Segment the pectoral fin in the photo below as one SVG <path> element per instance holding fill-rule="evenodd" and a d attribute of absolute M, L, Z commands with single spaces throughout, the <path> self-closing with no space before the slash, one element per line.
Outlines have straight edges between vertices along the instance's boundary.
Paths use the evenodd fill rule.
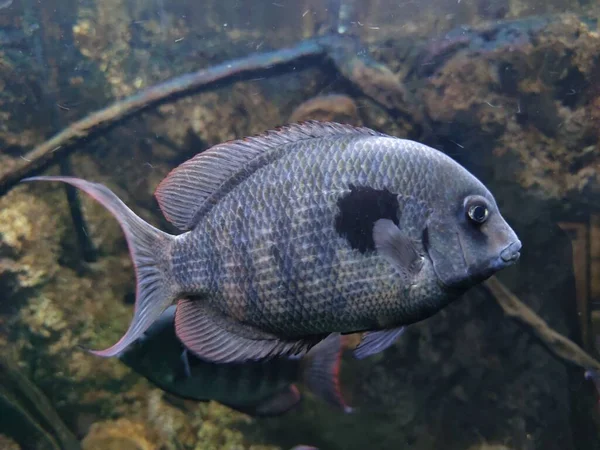
<path fill-rule="evenodd" d="M 367 357 L 383 351 L 391 346 L 400 336 L 404 331 L 406 327 L 402 326 L 401 327 L 379 331 L 367 332 L 363 335 L 362 340 L 353 352 L 356 359 L 363 359 Z"/>
<path fill-rule="evenodd" d="M 392 220 L 386 219 L 379 219 L 374 223 L 373 232 L 373 238 L 377 252 L 395 267 L 401 274 L 411 277 L 418 273 L 422 268 L 424 259 L 417 250 L 412 240 L 402 233 Z"/>
<path fill-rule="evenodd" d="M 324 337 L 318 336 L 306 340 L 286 341 L 275 336 L 226 316 L 214 309 L 204 299 L 185 299 L 178 302 L 175 320 L 175 327 L 177 335 L 186 348 L 203 360 L 216 363 L 223 363 L 242 362 L 250 360 L 262 360 L 281 355 L 304 354 Z"/>

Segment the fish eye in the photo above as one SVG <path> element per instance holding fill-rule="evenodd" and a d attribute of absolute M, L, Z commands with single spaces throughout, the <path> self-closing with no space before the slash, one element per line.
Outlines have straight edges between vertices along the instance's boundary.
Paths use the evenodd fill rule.
<path fill-rule="evenodd" d="M 465 203 L 465 207 L 466 213 L 469 219 L 473 222 L 477 224 L 482 224 L 488 219 L 489 215 L 489 209 L 487 201 L 482 197 L 478 196 L 474 196 L 466 199 Z"/>
<path fill-rule="evenodd" d="M 486 221 L 489 214 L 488 208 L 483 205 L 472 205 L 468 211 L 468 215 L 471 220 L 478 223 L 482 223 Z"/>

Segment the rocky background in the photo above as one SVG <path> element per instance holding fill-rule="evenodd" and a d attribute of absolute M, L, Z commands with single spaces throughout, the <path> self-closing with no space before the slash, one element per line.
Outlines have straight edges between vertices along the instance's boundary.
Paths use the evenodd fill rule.
<path fill-rule="evenodd" d="M 340 31 L 359 37 L 367 54 L 389 67 L 406 92 L 402 115 L 386 109 L 330 67 L 298 67 L 291 73 L 235 83 L 151 110 L 79 147 L 68 160 L 48 172 L 66 171 L 107 185 L 147 221 L 170 231 L 152 196 L 156 184 L 176 165 L 214 143 L 263 131 L 291 120 L 318 118 L 363 124 L 394 135 L 419 140 L 447 152 L 483 180 L 495 194 L 503 213 L 525 243 L 521 262 L 499 277 L 554 328 L 583 346 L 575 302 L 575 287 L 570 238 L 556 225 L 560 221 L 585 221 L 600 209 L 600 56 L 599 9 L 590 2 L 520 0 L 400 2 L 386 0 L 354 2 L 301 0 L 170 2 L 159 0 L 48 1 L 16 0 L 0 11 L 0 171 L 4 173 L 32 147 L 86 114 L 170 77 L 246 55 L 293 45 L 304 38 Z M 286 449 L 303 442 L 326 450 L 378 448 L 444 449 L 579 450 L 600 448 L 596 392 L 580 370 L 557 360 L 526 331 L 504 317 L 501 310 L 482 289 L 473 289 L 465 298 L 425 322 L 410 327 L 393 349 L 362 362 L 346 359 L 342 376 L 357 413 L 344 417 L 308 397 L 300 409 L 280 418 L 255 420 L 220 405 L 173 401 L 116 360 L 99 359 L 78 350 L 77 344 L 100 349 L 118 340 L 132 315 L 133 271 L 122 232 L 109 214 L 86 196 L 79 200 L 94 252 L 83 252 L 81 227 L 61 185 L 31 185 L 16 187 L 0 199 L 0 355 L 37 386 L 84 449 Z M 0 391 L 0 406 L 22 412 L 23 422 L 42 423 L 24 401 Z M 37 426 L 48 442 L 38 448 L 60 448 L 60 433 L 53 427 Z M 0 448 L 20 448 L 0 417 Z M 372 88 L 386 94 L 374 79 Z"/>

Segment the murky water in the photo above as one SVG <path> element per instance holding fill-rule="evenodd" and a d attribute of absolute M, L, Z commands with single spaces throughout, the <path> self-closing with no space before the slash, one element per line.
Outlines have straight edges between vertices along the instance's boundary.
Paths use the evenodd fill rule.
<path fill-rule="evenodd" d="M 600 293 L 600 6 L 596 1 L 458 0 L 393 1 L 387 0 L 168 1 L 157 0 L 13 0 L 0 3 L 0 449 L 289 449 L 302 444 L 320 449 L 581 450 L 600 448 L 597 378 Z M 387 348 L 361 360 L 352 354 L 365 328 L 326 330 L 350 332 L 335 351 L 316 351 L 307 356 L 230 367 L 205 361 L 182 343 L 171 315 L 133 346 L 128 358 L 103 358 L 85 351 L 106 349 L 120 340 L 135 313 L 136 272 L 124 232 L 112 214 L 87 194 L 62 183 L 19 183 L 33 175 L 73 176 L 105 185 L 143 220 L 171 235 L 183 233 L 176 217 L 188 217 L 205 191 L 184 199 L 177 216 L 164 216 L 153 193 L 172 169 L 214 145 L 306 120 L 335 121 L 422 143 L 451 157 L 490 189 L 503 216 L 523 244 L 518 262 L 499 271 L 489 282 L 473 284 L 460 298 L 420 321 L 411 321 Z M 340 247 L 311 258 L 280 258 L 288 273 L 303 273 L 304 264 L 322 264 L 312 277 L 278 280 L 283 299 L 299 299 L 317 284 L 318 274 L 333 273 L 350 260 L 339 255 L 364 254 L 384 273 L 393 273 L 371 233 L 374 221 L 389 214 L 380 194 L 352 203 L 353 230 L 367 228 L 372 249 L 358 250 L 348 235 L 336 234 L 333 220 L 294 221 L 305 211 L 266 193 L 264 210 L 289 207 L 288 221 L 263 222 L 248 235 L 239 231 L 255 225 L 249 201 L 238 200 L 238 212 L 213 225 L 214 240 L 206 240 L 217 291 L 249 300 L 242 309 L 219 310 L 236 319 L 221 327 L 233 332 L 268 316 L 254 281 L 239 273 L 250 258 L 260 268 L 260 248 L 247 241 L 273 229 L 287 230 L 272 256 L 309 248 L 313 238 L 297 239 L 329 229 Z M 327 170 L 318 163 L 309 183 L 292 169 L 279 179 L 266 176 L 244 199 L 280 186 L 292 197 L 316 198 L 331 187 L 331 205 L 341 205 L 333 179 L 359 185 L 369 179 L 369 165 L 343 159 Z M 422 231 L 457 180 L 449 179 L 426 201 L 403 203 L 392 215 L 398 228 L 412 238 L 427 267 L 437 259 Z M 341 294 L 322 297 L 336 308 L 316 313 L 299 300 L 286 330 L 263 329 L 278 338 L 307 324 L 345 323 L 353 296 L 342 285 L 363 280 L 331 279 Z M 263 166 L 247 160 L 236 173 L 234 158 L 204 173 L 207 179 L 229 173 L 233 187 Z M 431 168 L 408 172 L 411 187 L 429 181 L 435 172 Z M 156 240 L 142 260 L 171 261 Z M 229 196 L 228 184 L 216 185 L 207 206 Z M 468 250 L 444 255 L 454 264 L 469 263 Z M 386 189 L 403 165 L 377 178 Z M 361 178 L 345 171 L 354 164 L 366 168 Z M 423 207 L 423 224 L 406 219 Z M 476 242 L 491 247 L 497 233 Z M 207 286 L 187 296 L 205 298 Z M 369 315 L 394 322 L 386 311 Z M 462 202 L 454 219 L 465 221 Z M 407 192 L 392 192 L 392 198 L 406 198 Z M 329 151 L 345 151 L 340 143 Z"/>

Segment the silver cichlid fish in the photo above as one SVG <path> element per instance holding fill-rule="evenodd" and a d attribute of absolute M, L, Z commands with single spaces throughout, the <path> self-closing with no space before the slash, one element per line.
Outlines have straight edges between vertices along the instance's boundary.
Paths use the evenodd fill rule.
<path fill-rule="evenodd" d="M 298 405 L 302 396 L 296 384 L 302 383 L 317 397 L 334 407 L 348 413 L 353 410 L 343 398 L 339 382 L 341 357 L 346 345 L 347 337 L 332 333 L 301 358 L 287 357 L 278 357 L 267 360 L 241 363 L 221 364 L 206 362 L 189 353 L 176 336 L 174 323 L 175 305 L 167 309 L 155 323 L 137 340 L 118 356 L 120 360 L 164 391 L 178 397 L 199 401 L 214 400 L 229 407 L 253 416 L 271 416 L 283 414 Z"/>
<path fill-rule="evenodd" d="M 480 181 L 448 156 L 422 144 L 389 136 L 372 130 L 333 123 L 308 122 L 286 126 L 259 136 L 219 144 L 178 166 L 158 185 L 155 195 L 166 218 L 184 233 L 176 236 L 162 232 L 140 219 L 105 186 L 70 177 L 35 177 L 27 180 L 61 180 L 84 190 L 112 212 L 124 230 L 136 269 L 137 291 L 134 316 L 125 335 L 113 347 L 92 353 L 102 356 L 116 356 L 143 334 L 168 306 L 177 301 L 176 333 L 189 350 L 204 360 L 223 363 L 262 359 L 283 354 L 302 354 L 332 332 L 366 332 L 356 351 L 360 358 L 387 348 L 407 325 L 430 317 L 476 284 L 519 259 L 520 241 L 498 210 L 494 197 Z"/>

